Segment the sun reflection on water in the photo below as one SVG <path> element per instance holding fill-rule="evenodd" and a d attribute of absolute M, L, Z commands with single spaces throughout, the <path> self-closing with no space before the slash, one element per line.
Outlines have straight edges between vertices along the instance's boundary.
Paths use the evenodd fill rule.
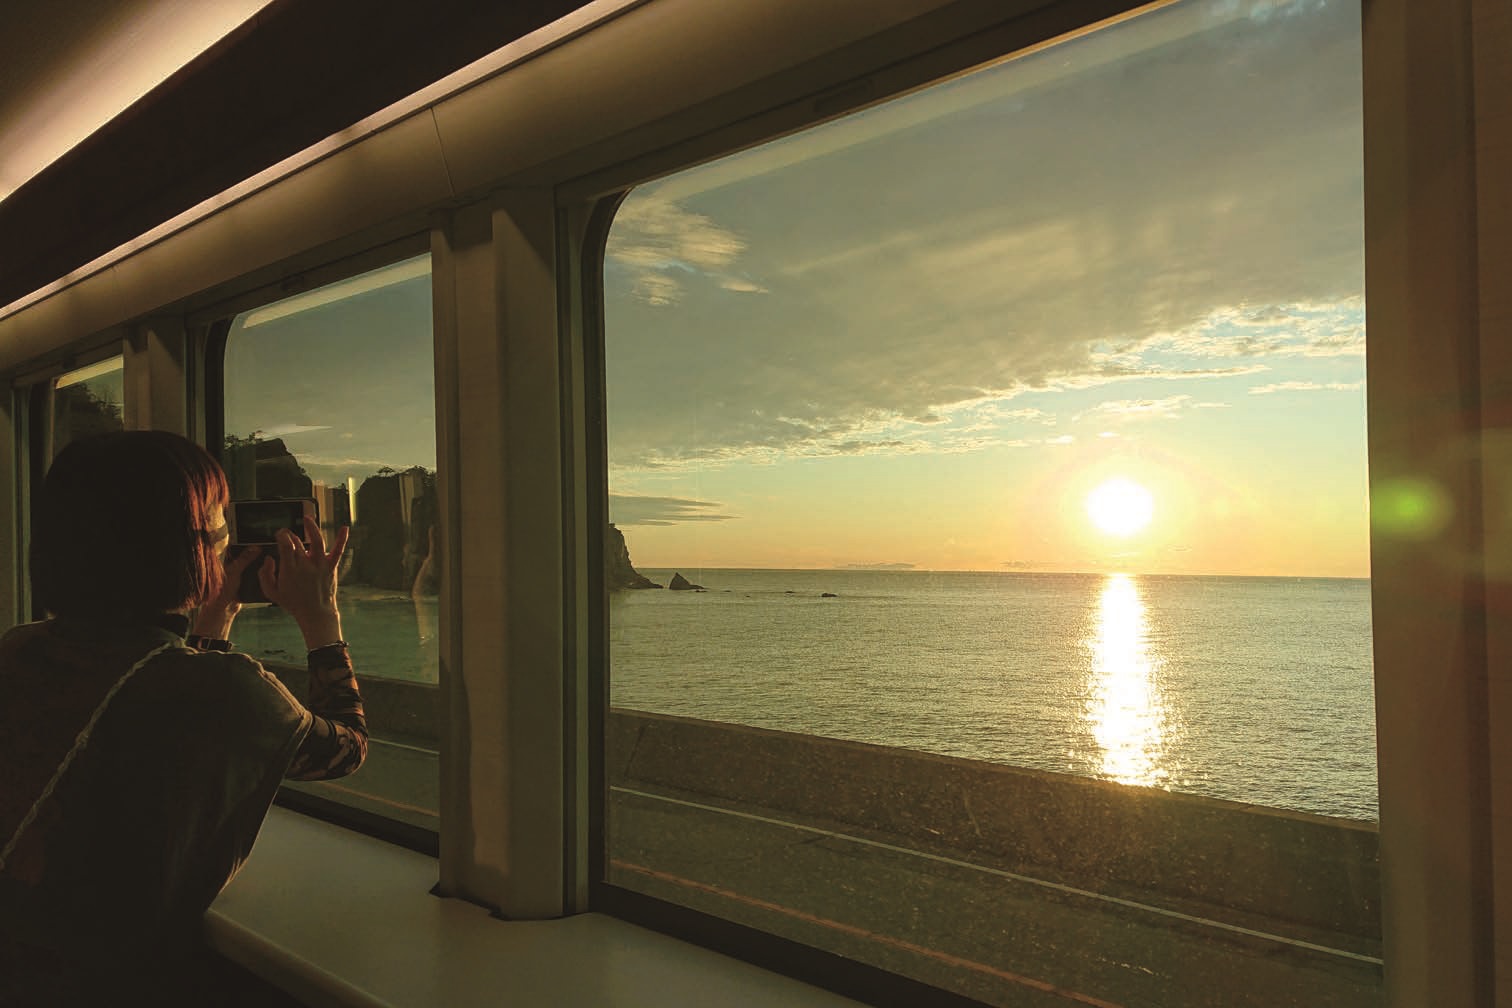
<path fill-rule="evenodd" d="M 1121 783 L 1160 786 L 1169 777 L 1164 758 L 1166 711 L 1156 681 L 1158 659 L 1151 654 L 1148 623 L 1138 585 L 1129 574 L 1109 575 L 1099 600 L 1093 637 L 1088 642 L 1092 652 L 1092 674 L 1085 712 L 1092 733 L 1101 750 L 1100 774 Z"/>

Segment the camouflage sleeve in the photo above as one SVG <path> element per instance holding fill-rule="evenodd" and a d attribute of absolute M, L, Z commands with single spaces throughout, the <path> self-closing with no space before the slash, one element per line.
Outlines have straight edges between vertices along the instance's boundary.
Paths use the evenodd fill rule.
<path fill-rule="evenodd" d="M 309 680 L 308 709 L 313 716 L 311 729 L 300 746 L 284 776 L 296 780 L 326 780 L 344 777 L 358 769 L 366 758 L 368 737 L 361 694 L 356 681 L 348 649 L 345 644 L 334 644 L 309 652 Z"/>

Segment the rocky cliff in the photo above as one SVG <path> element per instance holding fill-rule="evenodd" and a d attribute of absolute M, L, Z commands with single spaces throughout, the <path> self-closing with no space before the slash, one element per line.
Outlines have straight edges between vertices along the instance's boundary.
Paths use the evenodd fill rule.
<path fill-rule="evenodd" d="M 634 569 L 623 534 L 615 525 L 609 524 L 604 543 L 605 583 L 608 590 L 660 588 L 664 587 L 648 579 Z"/>

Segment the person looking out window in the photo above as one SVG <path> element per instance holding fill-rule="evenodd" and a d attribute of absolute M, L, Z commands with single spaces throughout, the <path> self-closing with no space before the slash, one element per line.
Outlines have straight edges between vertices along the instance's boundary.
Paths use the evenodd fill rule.
<path fill-rule="evenodd" d="M 336 600 L 337 571 L 349 533 L 342 527 L 328 546 L 316 521 L 306 518 L 305 541 L 281 529 L 273 557 L 248 548 L 226 565 L 228 487 L 221 466 L 198 445 L 167 431 L 133 431 L 94 435 L 67 445 L 46 474 L 35 510 L 29 556 L 32 592 L 49 617 L 13 628 L 0 642 L 0 1004 L 217 1004 L 215 968 L 198 941 L 201 916 L 247 856 L 282 778 L 335 779 L 357 770 L 367 754 L 367 727 Z M 230 649 L 240 576 L 261 558 L 256 574 L 267 597 L 297 622 L 308 649 L 309 705 L 302 704 L 254 658 Z"/>

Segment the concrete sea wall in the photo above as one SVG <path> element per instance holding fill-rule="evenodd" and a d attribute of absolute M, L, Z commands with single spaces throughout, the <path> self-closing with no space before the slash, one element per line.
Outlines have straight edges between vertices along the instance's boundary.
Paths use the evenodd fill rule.
<path fill-rule="evenodd" d="M 1087 890 L 1365 954 L 1379 954 L 1378 837 L 1375 825 L 881 746 L 615 708 L 608 719 L 608 783 L 768 815 L 952 857 Z"/>

